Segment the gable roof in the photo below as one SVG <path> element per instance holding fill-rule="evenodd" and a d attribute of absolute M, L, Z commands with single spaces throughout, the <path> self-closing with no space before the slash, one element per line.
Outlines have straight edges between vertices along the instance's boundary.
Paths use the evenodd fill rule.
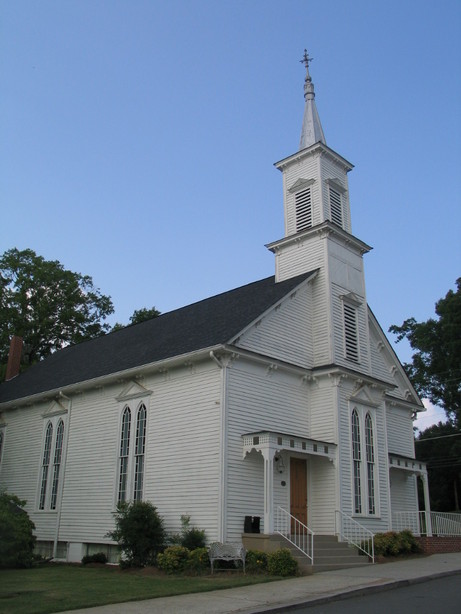
<path fill-rule="evenodd" d="M 273 276 L 203 300 L 188 306 L 163 314 L 158 317 L 133 325 L 86 342 L 67 347 L 54 353 L 11 380 L 0 384 L 0 404 L 127 370 L 228 342 L 260 315 L 275 304 L 313 273 L 306 273 L 278 283 Z"/>

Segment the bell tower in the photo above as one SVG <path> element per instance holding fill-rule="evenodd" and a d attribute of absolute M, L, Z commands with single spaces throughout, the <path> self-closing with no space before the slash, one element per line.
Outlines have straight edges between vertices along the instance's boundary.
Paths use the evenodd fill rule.
<path fill-rule="evenodd" d="M 313 326 L 314 342 L 317 336 L 315 359 L 316 365 L 337 363 L 359 365 L 368 370 L 368 328 L 363 255 L 372 248 L 352 235 L 349 196 L 348 173 L 354 166 L 327 145 L 316 106 L 314 87 L 309 69 L 312 60 L 305 50 L 302 61 L 305 67 L 304 96 L 305 102 L 299 151 L 275 164 L 282 173 L 283 180 L 285 237 L 266 246 L 275 254 L 276 266 L 276 281 L 281 281 L 309 271 L 318 270 L 313 296 L 314 320 Z"/>

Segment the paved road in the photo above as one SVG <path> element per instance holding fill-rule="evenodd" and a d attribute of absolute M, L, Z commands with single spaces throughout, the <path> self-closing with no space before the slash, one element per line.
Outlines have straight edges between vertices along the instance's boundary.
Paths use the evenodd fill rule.
<path fill-rule="evenodd" d="M 308 606 L 293 610 L 298 614 L 435 614 L 461 614 L 461 574 L 450 576 L 401 587 L 363 596 L 359 596 L 312 607 Z"/>

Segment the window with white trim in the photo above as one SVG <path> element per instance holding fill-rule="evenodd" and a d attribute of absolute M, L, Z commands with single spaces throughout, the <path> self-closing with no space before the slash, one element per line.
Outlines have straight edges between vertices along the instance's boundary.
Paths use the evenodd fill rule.
<path fill-rule="evenodd" d="M 39 495 L 38 510 L 56 510 L 58 499 L 59 485 L 64 439 L 64 420 L 61 418 L 50 418 L 47 422 L 45 429 L 40 475 Z"/>
<path fill-rule="evenodd" d="M 354 499 L 354 513 L 359 514 L 362 512 L 362 500 L 361 477 L 361 449 L 360 424 L 358 414 L 355 408 L 352 413 L 352 446 L 353 468 Z"/>
<path fill-rule="evenodd" d="M 344 333 L 345 357 L 354 362 L 359 362 L 359 350 L 358 327 L 358 315 L 356 306 L 344 301 L 343 303 Z"/>
<path fill-rule="evenodd" d="M 128 473 L 129 455 L 131 420 L 131 409 L 127 406 L 124 410 L 122 416 L 122 422 L 120 443 L 119 466 L 119 477 L 118 500 L 119 503 L 125 501 L 127 497 L 127 487 Z"/>
<path fill-rule="evenodd" d="M 56 509 L 59 481 L 59 477 L 61 464 L 63 441 L 64 429 L 64 424 L 62 419 L 60 419 L 57 426 L 55 448 L 54 454 L 53 469 L 53 476 L 51 498 L 50 509 Z"/>
<path fill-rule="evenodd" d="M 368 505 L 368 514 L 375 514 L 376 510 L 375 493 L 375 457 L 374 450 L 373 427 L 372 419 L 370 414 L 368 411 L 365 418 L 366 457 L 367 473 Z"/>
<path fill-rule="evenodd" d="M 363 412 L 354 407 L 351 416 L 352 454 L 353 486 L 353 506 L 354 514 L 361 514 L 376 515 L 377 507 L 375 485 L 376 481 L 375 477 L 376 473 L 375 452 L 373 418 L 368 410 L 363 417 Z M 362 455 L 362 449 L 365 449 L 365 456 Z"/>
<path fill-rule="evenodd" d="M 342 227 L 343 225 L 342 200 L 342 196 L 340 192 L 335 189 L 330 185 L 329 188 L 329 193 L 330 215 L 331 221 Z"/>
<path fill-rule="evenodd" d="M 1 465 L 2 458 L 2 454 L 4 442 L 5 435 L 4 434 L 4 429 L 2 428 L 0 428 L 0 463 Z"/>
<path fill-rule="evenodd" d="M 42 461 L 41 478 L 40 496 L 39 505 L 39 509 L 41 510 L 45 509 L 46 494 L 47 490 L 48 480 L 48 476 L 51 452 L 52 439 L 53 435 L 53 427 L 51 422 L 48 422 L 46 429 Z"/>
<path fill-rule="evenodd" d="M 312 227 L 312 211 L 311 188 L 309 187 L 295 194 L 296 227 L 296 231 L 299 232 Z"/>
<path fill-rule="evenodd" d="M 138 410 L 137 419 L 135 449 L 134 489 L 133 497 L 135 501 L 142 499 L 144 467 L 145 442 L 146 424 L 146 409 L 143 403 Z"/>
<path fill-rule="evenodd" d="M 140 403 L 135 414 L 134 425 L 134 442 L 132 442 L 132 410 L 127 404 L 122 412 L 120 437 L 118 490 L 117 499 L 118 503 L 124 502 L 132 499 L 136 501 L 142 500 L 144 475 L 145 457 L 146 429 L 147 411 L 144 403 Z"/>

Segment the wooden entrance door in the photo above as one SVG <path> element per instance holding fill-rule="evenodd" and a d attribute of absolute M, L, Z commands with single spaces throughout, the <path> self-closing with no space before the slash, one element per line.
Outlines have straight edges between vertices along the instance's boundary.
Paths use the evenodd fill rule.
<path fill-rule="evenodd" d="M 291 458 L 290 461 L 290 514 L 307 526 L 307 467 L 305 459 Z"/>

